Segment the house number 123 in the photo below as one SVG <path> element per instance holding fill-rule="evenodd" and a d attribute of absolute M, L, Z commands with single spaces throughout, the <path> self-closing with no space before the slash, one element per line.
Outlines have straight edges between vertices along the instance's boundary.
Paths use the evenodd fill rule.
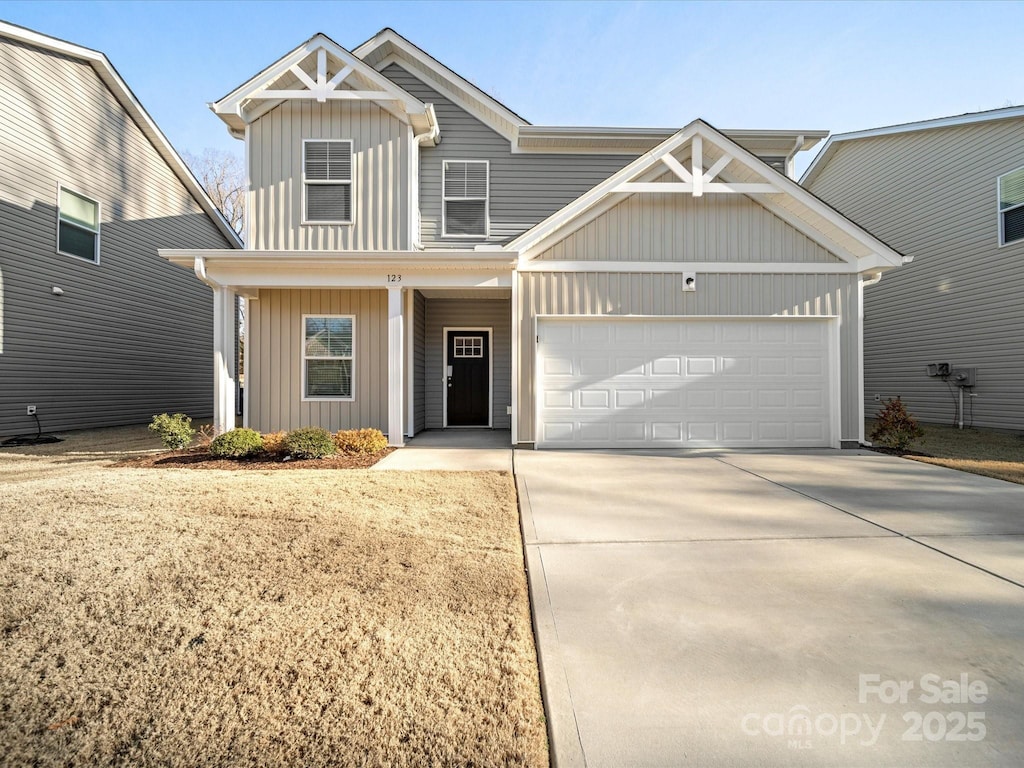
<path fill-rule="evenodd" d="M 386 283 L 398 283 L 402 282 L 402 274 L 388 274 L 386 277 Z"/>

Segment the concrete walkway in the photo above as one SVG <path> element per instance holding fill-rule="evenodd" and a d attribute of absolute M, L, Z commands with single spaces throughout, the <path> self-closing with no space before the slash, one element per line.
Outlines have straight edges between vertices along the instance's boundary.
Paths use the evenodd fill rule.
<path fill-rule="evenodd" d="M 426 430 L 407 441 L 405 446 L 395 451 L 373 466 L 374 470 L 457 470 L 462 471 L 485 470 L 512 471 L 511 435 L 509 430 L 473 429 Z"/>
<path fill-rule="evenodd" d="M 514 452 L 553 759 L 557 766 L 1018 766 L 1024 753 L 1024 588 L 1024 487 L 865 451 L 665 453 Z"/>

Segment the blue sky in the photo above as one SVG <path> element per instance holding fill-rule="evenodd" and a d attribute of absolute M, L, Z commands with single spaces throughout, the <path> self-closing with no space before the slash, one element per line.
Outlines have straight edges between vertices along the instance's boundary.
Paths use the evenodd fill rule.
<path fill-rule="evenodd" d="M 388 25 L 535 124 L 679 127 L 700 116 L 719 128 L 824 129 L 841 132 L 1024 103 L 1020 30 L 1024 28 L 1024 2 L 784 2 L 192 2 L 0 2 L 1 19 L 105 52 L 177 149 L 200 153 L 205 146 L 242 151 L 206 106 L 320 30 L 350 49 Z"/>

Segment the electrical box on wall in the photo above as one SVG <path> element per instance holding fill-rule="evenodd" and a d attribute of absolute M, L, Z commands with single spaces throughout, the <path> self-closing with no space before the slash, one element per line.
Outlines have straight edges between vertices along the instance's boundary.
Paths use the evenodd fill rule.
<path fill-rule="evenodd" d="M 696 292 L 696 274 L 693 272 L 683 272 L 683 292 Z"/>
<path fill-rule="evenodd" d="M 955 368 L 950 371 L 950 382 L 961 387 L 974 387 L 976 382 L 976 367 L 970 367 L 966 368 Z"/>

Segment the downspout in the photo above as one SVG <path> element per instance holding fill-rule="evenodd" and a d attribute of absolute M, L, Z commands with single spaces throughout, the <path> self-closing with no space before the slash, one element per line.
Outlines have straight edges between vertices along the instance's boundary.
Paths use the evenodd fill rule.
<path fill-rule="evenodd" d="M 413 136 L 412 168 L 410 170 L 410 185 L 412 190 L 413 208 L 415 215 L 415 231 L 410 234 L 411 249 L 420 251 L 425 250 L 421 241 L 421 232 L 422 228 L 421 219 L 419 185 L 419 170 L 420 148 L 424 146 L 436 146 L 440 140 L 440 131 L 433 104 L 426 104 L 426 112 L 430 126 L 430 130 Z"/>
<path fill-rule="evenodd" d="M 804 135 L 799 135 L 793 148 L 788 155 L 786 161 L 786 175 L 791 179 L 796 180 L 794 163 L 795 157 L 802 149 L 805 139 Z"/>

